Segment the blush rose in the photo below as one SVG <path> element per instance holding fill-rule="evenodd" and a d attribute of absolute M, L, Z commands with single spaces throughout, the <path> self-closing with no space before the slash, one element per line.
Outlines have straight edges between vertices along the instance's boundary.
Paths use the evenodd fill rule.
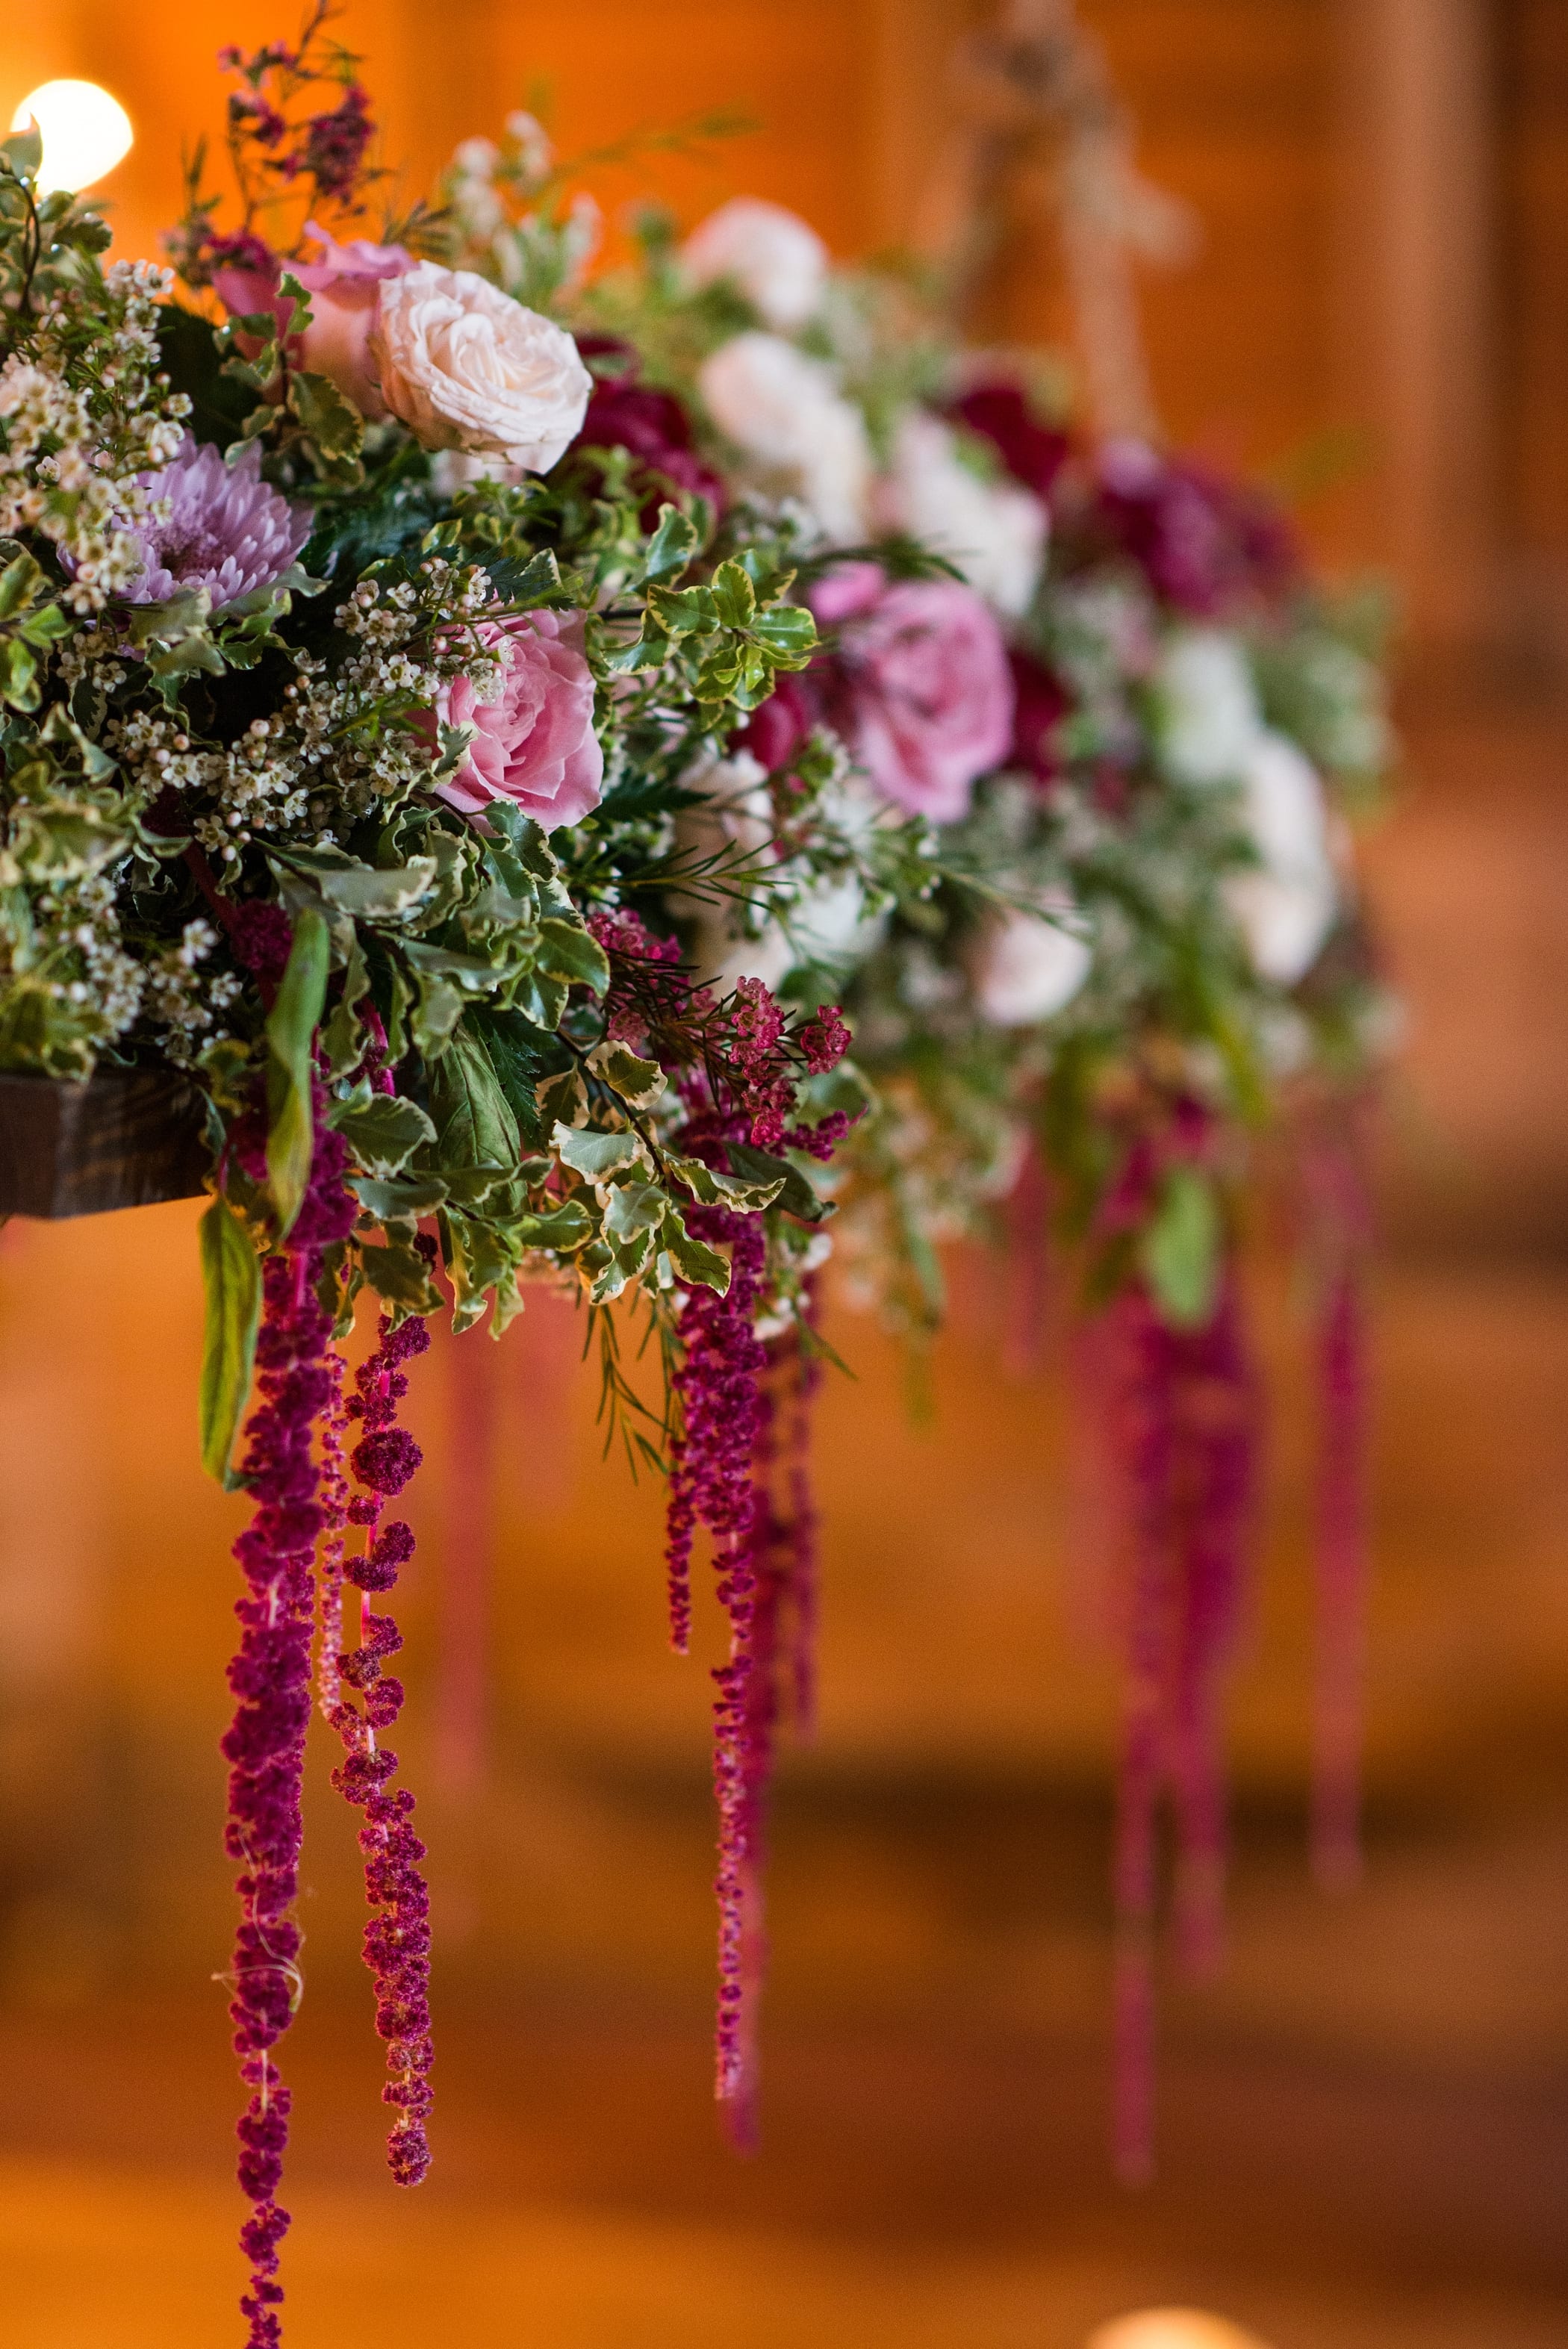
<path fill-rule="evenodd" d="M 977 594 L 955 581 L 916 581 L 888 584 L 874 564 L 851 564 L 830 575 L 810 597 L 818 621 L 838 627 L 844 729 L 860 764 L 886 798 L 911 813 L 950 823 L 967 813 L 975 781 L 1005 762 L 1013 740 L 1015 694 L 1005 643 L 995 620 Z"/>
<path fill-rule="evenodd" d="M 594 729 L 594 681 L 583 652 L 583 616 L 539 611 L 504 622 L 480 624 L 480 641 L 507 656 L 497 698 L 480 703 L 472 682 L 459 678 L 443 690 L 428 729 L 434 735 L 437 718 L 452 727 L 469 725 L 475 729 L 464 764 L 453 778 L 437 786 L 439 796 L 465 813 L 480 818 L 493 802 L 508 801 L 549 831 L 582 821 L 600 802 L 603 771 L 603 754 Z"/>

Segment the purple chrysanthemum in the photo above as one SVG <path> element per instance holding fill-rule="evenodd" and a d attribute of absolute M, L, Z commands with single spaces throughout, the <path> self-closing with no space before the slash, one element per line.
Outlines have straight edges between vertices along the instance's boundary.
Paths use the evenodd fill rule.
<path fill-rule="evenodd" d="M 162 604 L 184 590 L 205 587 L 216 612 L 255 592 L 274 585 L 289 570 L 311 535 L 311 509 L 289 502 L 261 478 L 261 447 L 253 442 L 232 466 L 215 447 L 197 444 L 188 434 L 178 457 L 160 472 L 141 476 L 143 486 L 170 507 L 167 522 L 144 521 L 134 528 L 143 551 L 143 569 L 127 592 L 128 601 Z"/>

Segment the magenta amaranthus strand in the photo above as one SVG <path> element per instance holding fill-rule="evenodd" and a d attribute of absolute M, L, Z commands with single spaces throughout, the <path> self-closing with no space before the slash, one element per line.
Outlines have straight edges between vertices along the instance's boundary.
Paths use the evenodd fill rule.
<path fill-rule="evenodd" d="M 279 2339 L 278 2246 L 290 2220 L 278 2200 L 291 2099 L 270 2053 L 287 2029 L 299 1999 L 301 1932 L 294 1915 L 302 1835 L 301 1788 L 309 1711 L 315 1546 L 325 1522 L 312 1434 L 335 1392 L 332 1319 L 316 1297 L 325 1254 L 351 1230 L 356 1207 L 343 1185 L 347 1153 L 336 1136 L 319 1130 L 310 1187 L 288 1244 L 263 1266 L 264 1317 L 257 1348 L 260 1401 L 253 1413 L 242 1468 L 255 1498 L 255 1515 L 233 1549 L 248 1587 L 236 1606 L 242 1640 L 228 1672 L 237 1711 L 222 1745 L 231 1767 L 226 1849 L 238 1865 L 242 1917 L 234 1950 L 231 2013 L 242 2077 L 253 2093 L 239 2125 L 239 2182 L 254 2207 L 240 2239 L 253 2273 L 242 2307 L 249 2321 L 252 2349 L 273 2349 Z"/>
<path fill-rule="evenodd" d="M 1119 2171 L 1131 2183 L 1150 2178 L 1153 2160 L 1153 1938 L 1157 1902 L 1156 1811 L 1162 1782 L 1171 1782 L 1179 1841 L 1176 1913 L 1178 1958 L 1191 1973 L 1210 1971 L 1219 1958 L 1225 1834 L 1220 1714 L 1223 1667 L 1233 1644 L 1243 1591 L 1256 1461 L 1257 1406 L 1233 1271 L 1227 1269 L 1212 1317 L 1199 1330 L 1171 1328 L 1140 1283 L 1127 1288 L 1110 1309 L 1108 1433 L 1122 1483 L 1130 1555 L 1125 1609 L 1127 1658 L 1114 1880 L 1116 1920 L 1114 2141 Z"/>
<path fill-rule="evenodd" d="M 328 1716 L 346 1745 L 346 1757 L 333 1783 L 366 1818 L 359 1836 L 368 1901 L 377 1912 L 365 1929 L 364 1955 L 377 1985 L 377 2031 L 387 2044 L 389 2077 L 382 2097 L 396 2112 L 387 2147 L 388 2166 L 400 2185 L 418 2184 L 430 2164 L 425 2124 L 434 2100 L 428 2079 L 434 2054 L 430 2033 L 428 1890 L 419 1867 L 427 1849 L 411 1826 L 415 1797 L 406 1789 L 389 1790 L 398 1758 L 377 1736 L 395 1723 L 404 1702 L 403 1685 L 384 1665 L 403 1643 L 393 1619 L 365 1608 L 360 1644 L 335 1656 L 339 1692 Z M 421 1463 L 420 1447 L 395 1420 L 409 1381 L 401 1365 L 428 1350 L 430 1335 L 423 1320 L 413 1317 L 397 1325 L 382 1315 L 376 1350 L 356 1373 L 356 1394 L 346 1402 L 345 1417 L 361 1422 L 366 1431 L 349 1456 L 352 1472 L 364 1492 L 346 1502 L 346 1519 L 365 1530 L 365 1549 L 344 1564 L 343 1576 L 368 1597 L 389 1590 L 415 1550 L 415 1537 L 406 1521 L 380 1522 L 386 1501 L 404 1489 Z M 360 1696 L 358 1707 L 340 1692 L 344 1685 Z"/>

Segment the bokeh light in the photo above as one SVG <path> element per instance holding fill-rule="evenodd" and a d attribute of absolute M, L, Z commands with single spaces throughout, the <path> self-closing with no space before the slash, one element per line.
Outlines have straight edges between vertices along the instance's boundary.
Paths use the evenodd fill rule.
<path fill-rule="evenodd" d="M 1165 2308 L 1132 2313 L 1094 2331 L 1084 2349 L 1270 2349 L 1259 2336 L 1221 2317 L 1194 2309 Z"/>
<path fill-rule="evenodd" d="M 107 175 L 129 152 L 135 135 L 126 109 L 106 90 L 90 81 L 62 78 L 39 86 L 19 103 L 10 126 L 15 133 L 36 125 L 43 137 L 43 160 L 38 181 L 39 192 L 79 191 Z"/>

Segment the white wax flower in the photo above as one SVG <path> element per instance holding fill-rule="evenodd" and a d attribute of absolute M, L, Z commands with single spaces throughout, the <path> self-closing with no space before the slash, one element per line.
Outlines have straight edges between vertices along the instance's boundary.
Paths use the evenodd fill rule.
<path fill-rule="evenodd" d="M 1173 780 L 1194 786 L 1240 781 L 1264 728 L 1253 678 L 1244 651 L 1233 636 L 1216 627 L 1186 627 L 1173 632 L 1162 649 L 1153 678 L 1156 746 L 1161 765 Z"/>
<path fill-rule="evenodd" d="M 681 263 L 688 283 L 700 288 L 724 279 L 733 283 L 769 326 L 785 332 L 804 325 L 819 307 L 828 275 L 829 255 L 826 247 L 807 222 L 787 209 L 762 200 L 742 197 L 725 203 L 700 223 L 682 247 Z"/>
<path fill-rule="evenodd" d="M 403 275 L 383 281 L 369 350 L 385 404 L 428 449 L 457 449 L 474 455 L 494 457 L 530 472 L 546 472 L 580 432 L 593 386 L 572 336 L 552 321 L 527 308 L 475 274 L 423 262 Z"/>
<path fill-rule="evenodd" d="M 1092 962 L 1092 948 L 1081 933 L 1081 923 L 1069 927 L 1074 908 L 1064 894 L 1053 900 L 1042 900 L 1043 912 L 1037 914 L 1016 908 L 1001 913 L 985 926 L 974 956 L 971 971 L 976 999 L 986 1020 L 997 1027 L 1030 1026 L 1052 1017 L 1075 998 L 1087 979 Z"/>
<path fill-rule="evenodd" d="M 1226 898 L 1243 933 L 1251 958 L 1260 975 L 1282 986 L 1294 986 L 1312 966 L 1333 925 L 1338 901 L 1322 786 L 1316 771 L 1294 742 L 1281 734 L 1265 730 L 1254 745 L 1243 774 L 1242 823 L 1260 858 L 1259 867 L 1233 874 L 1225 883 Z"/>
<path fill-rule="evenodd" d="M 878 517 L 885 526 L 923 540 L 952 561 L 970 585 L 1004 617 L 1018 618 L 1029 608 L 1039 582 L 1048 533 L 1048 518 L 1042 502 L 1016 482 L 985 481 L 961 460 L 952 430 L 931 414 L 913 410 L 899 425 L 890 468 L 876 486 Z"/>
<path fill-rule="evenodd" d="M 864 424 L 858 409 L 841 396 L 833 369 L 807 357 L 779 336 L 753 330 L 734 337 L 704 361 L 699 376 L 700 393 L 716 426 L 767 474 L 801 500 L 830 540 L 851 544 L 864 536 L 871 460 Z"/>

